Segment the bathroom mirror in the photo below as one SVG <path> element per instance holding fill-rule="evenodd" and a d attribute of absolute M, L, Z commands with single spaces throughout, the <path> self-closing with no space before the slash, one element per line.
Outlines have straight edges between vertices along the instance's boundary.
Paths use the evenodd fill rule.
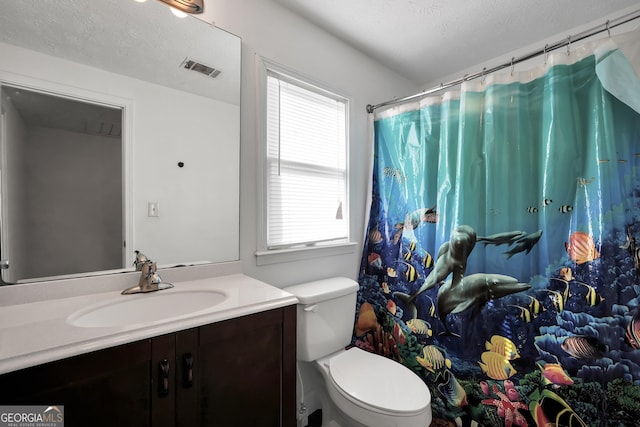
<path fill-rule="evenodd" d="M 239 260 L 240 39 L 193 16 L 177 19 L 163 2 L 152 0 L 142 3 L 132 0 L 38 0 L 0 3 L 0 92 L 2 100 L 0 122 L 0 258 L 10 267 L 2 270 L 2 280 L 10 284 L 109 273 L 131 269 L 135 249 L 143 252 L 162 267 Z"/>

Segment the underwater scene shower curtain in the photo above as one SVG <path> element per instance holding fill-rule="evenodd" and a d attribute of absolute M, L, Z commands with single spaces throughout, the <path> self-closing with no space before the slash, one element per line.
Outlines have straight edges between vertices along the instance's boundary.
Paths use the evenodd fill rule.
<path fill-rule="evenodd" d="M 640 82 L 623 54 L 608 42 L 594 49 L 586 47 L 549 56 L 546 65 L 530 72 L 489 76 L 481 82 L 465 82 L 460 91 L 383 111 L 374 117 L 374 163 L 372 200 L 360 271 L 353 345 L 395 359 L 424 379 L 431 392 L 434 417 L 450 425 L 527 426 L 640 426 L 640 101 Z M 393 378 L 381 379 L 381 387 Z"/>

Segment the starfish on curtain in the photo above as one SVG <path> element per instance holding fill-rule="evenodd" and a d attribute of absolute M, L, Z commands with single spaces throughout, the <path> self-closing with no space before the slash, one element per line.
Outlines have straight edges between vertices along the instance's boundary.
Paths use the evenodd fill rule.
<path fill-rule="evenodd" d="M 505 419 L 505 427 L 517 426 L 520 427 L 526 427 L 529 425 L 523 415 L 518 412 L 518 409 L 528 410 L 528 406 L 520 401 L 513 401 L 506 396 L 495 384 L 493 387 L 493 391 L 500 399 L 486 399 L 482 400 L 482 404 L 489 405 L 497 407 L 497 412 L 499 416 Z M 514 397 L 518 399 L 517 394 Z"/>

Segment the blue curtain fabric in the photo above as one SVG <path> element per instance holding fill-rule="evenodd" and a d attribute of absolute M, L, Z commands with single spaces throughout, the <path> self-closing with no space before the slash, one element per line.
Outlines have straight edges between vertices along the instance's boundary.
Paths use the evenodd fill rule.
<path fill-rule="evenodd" d="M 353 345 L 399 361 L 419 375 L 431 389 L 434 416 L 468 426 L 472 421 L 487 426 L 637 426 L 640 415 L 640 117 L 637 102 L 640 97 L 640 84 L 633 70 L 619 50 L 601 50 L 573 62 L 550 64 L 537 76 L 464 84 L 461 92 L 379 113 L 374 120 L 374 162 L 372 201 L 361 266 Z"/>

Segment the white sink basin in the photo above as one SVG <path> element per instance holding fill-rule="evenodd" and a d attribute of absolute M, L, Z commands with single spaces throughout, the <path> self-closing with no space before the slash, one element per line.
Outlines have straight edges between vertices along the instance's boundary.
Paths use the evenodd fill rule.
<path fill-rule="evenodd" d="M 215 306 L 225 301 L 227 297 L 224 293 L 215 291 L 183 291 L 172 289 L 143 294 L 125 295 L 113 300 L 88 307 L 71 314 L 67 319 L 67 323 L 80 327 L 113 327 L 149 323 L 192 315 L 206 313 L 215 309 Z"/>

